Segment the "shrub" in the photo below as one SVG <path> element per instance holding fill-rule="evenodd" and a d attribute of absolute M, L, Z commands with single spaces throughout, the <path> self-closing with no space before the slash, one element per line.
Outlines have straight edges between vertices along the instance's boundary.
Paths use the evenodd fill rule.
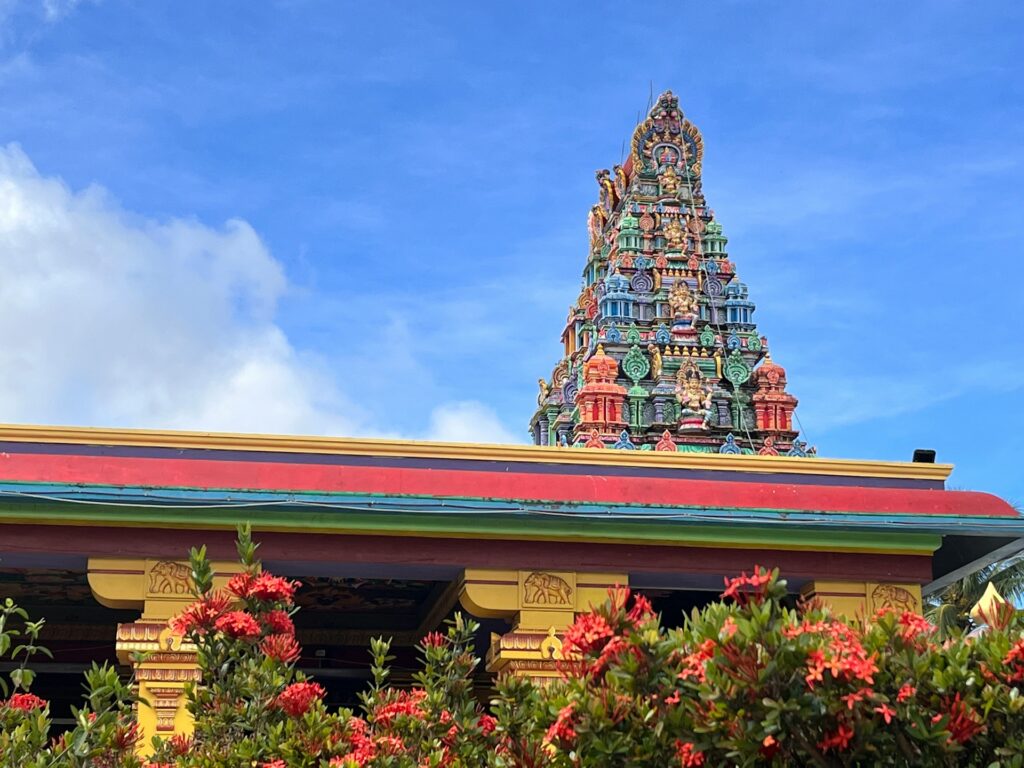
<path fill-rule="evenodd" d="M 937 643 L 933 627 L 918 614 L 883 611 L 865 626 L 837 618 L 818 603 L 792 610 L 784 606 L 786 587 L 776 571 L 757 570 L 728 582 L 724 596 L 730 599 L 693 612 L 681 629 L 665 630 L 642 597 L 630 598 L 628 590 L 616 590 L 607 604 L 578 620 L 566 638 L 576 656 L 566 664 L 566 682 L 541 694 L 553 723 L 545 733 L 553 766 L 755 765 L 866 766 L 1024 766 L 1024 699 L 1019 695 L 1024 676 L 1024 643 L 1020 616 L 1008 606 L 989 619 L 991 630 L 982 637 Z"/>
<path fill-rule="evenodd" d="M 722 601 L 692 612 L 680 628 L 665 628 L 645 597 L 614 588 L 605 604 L 582 616 L 566 631 L 562 679 L 542 687 L 514 678 L 498 680 L 489 710 L 480 703 L 473 681 L 479 662 L 471 646 L 478 625 L 457 615 L 443 633 L 430 632 L 418 646 L 422 665 L 409 689 L 389 685 L 390 644 L 382 638 L 371 643 L 373 682 L 362 696 L 360 713 L 325 707 L 322 688 L 294 668 L 300 653 L 292 621 L 296 583 L 262 571 L 248 529 L 241 530 L 238 545 L 243 571 L 218 592 L 204 548 L 190 553 L 197 600 L 173 624 L 197 645 L 203 683 L 187 690 L 196 730 L 192 739 L 156 740 L 151 768 L 309 768 L 327 766 L 347 768 L 639 768 L 677 766 L 1000 766 L 1024 768 L 1024 620 L 1011 606 L 1001 606 L 982 636 L 938 641 L 933 627 L 918 614 L 884 611 L 865 623 L 841 620 L 817 602 L 787 607 L 786 585 L 777 572 L 758 568 L 727 582 Z M 89 703 L 75 714 L 76 728 L 51 741 L 47 707 L 28 691 L 32 673 L 16 673 L 0 707 L 0 755 L 5 766 L 109 766 L 138 768 L 128 689 L 110 668 L 94 668 L 87 676 Z M 0 621 L 0 651 L 23 658 L 35 651 L 39 625 L 25 624 L 26 642 L 12 650 L 10 621 L 25 618 L 10 602 Z"/>
<path fill-rule="evenodd" d="M 44 622 L 30 620 L 27 613 L 7 597 L 0 608 L 0 659 L 9 659 L 17 665 L 6 680 L 0 677 L 0 692 L 4 697 L 0 702 L 0 765 L 13 768 L 138 768 L 143 764 L 135 752 L 139 735 L 132 709 L 135 700 L 131 693 L 131 682 L 123 682 L 115 669 L 107 665 L 94 665 L 85 675 L 85 701 L 83 707 L 71 710 L 76 725 L 56 738 L 50 738 L 51 724 L 48 702 L 29 692 L 35 675 L 27 665 L 35 654 L 52 655 L 38 641 Z"/>

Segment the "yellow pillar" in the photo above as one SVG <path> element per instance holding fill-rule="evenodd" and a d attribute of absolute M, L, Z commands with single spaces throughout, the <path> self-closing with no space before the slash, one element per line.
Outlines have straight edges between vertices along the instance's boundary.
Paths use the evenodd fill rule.
<path fill-rule="evenodd" d="M 487 671 L 499 674 L 511 674 L 540 680 L 557 677 L 556 663 L 562 656 L 562 633 L 575 619 L 576 613 L 588 611 L 592 605 L 599 605 L 607 599 L 609 586 L 628 584 L 628 576 L 623 573 L 587 573 L 567 571 L 466 569 L 460 591 L 460 603 L 472 615 L 483 618 L 504 618 L 512 622 L 511 631 L 501 635 L 492 634 L 487 659 Z"/>
<path fill-rule="evenodd" d="M 153 735 L 168 737 L 177 734 L 190 735 L 193 729 L 192 716 L 187 712 L 184 691 L 186 683 L 199 681 L 195 647 L 171 631 L 168 621 L 192 603 L 190 567 L 186 562 L 113 558 L 90 558 L 88 564 L 88 580 L 94 596 L 102 605 L 117 609 L 136 609 L 142 611 L 139 621 L 118 625 L 116 632 L 116 653 L 120 663 L 133 666 L 139 697 L 150 705 L 137 708 L 137 715 L 142 735 L 139 751 L 148 755 Z M 215 586 L 222 587 L 228 578 L 241 567 L 236 563 L 214 563 Z M 138 663 L 134 658 L 135 653 L 146 653 L 145 659 Z"/>
<path fill-rule="evenodd" d="M 817 580 L 807 584 L 801 593 L 806 597 L 819 599 L 836 613 L 848 618 L 856 618 L 869 619 L 884 608 L 890 608 L 899 612 L 908 611 L 920 613 L 923 607 L 920 584 L 904 583 L 857 582 L 846 581 Z"/>

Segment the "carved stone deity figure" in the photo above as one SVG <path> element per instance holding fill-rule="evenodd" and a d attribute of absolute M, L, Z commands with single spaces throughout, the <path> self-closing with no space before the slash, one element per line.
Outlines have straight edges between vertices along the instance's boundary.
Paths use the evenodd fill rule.
<path fill-rule="evenodd" d="M 678 219 L 672 218 L 665 226 L 663 231 L 669 250 L 681 250 L 685 247 L 687 238 L 686 232 Z"/>
<path fill-rule="evenodd" d="M 601 169 L 596 172 L 596 176 L 600 189 L 600 203 L 604 210 L 610 214 L 614 209 L 616 202 L 616 196 L 614 186 L 610 176 L 610 172 L 606 169 Z"/>
<path fill-rule="evenodd" d="M 651 362 L 651 376 L 653 381 L 657 382 L 660 378 L 663 364 L 661 352 L 658 346 L 654 344 L 648 344 L 647 349 L 649 353 Z"/>
<path fill-rule="evenodd" d="M 659 177 L 659 181 L 661 188 L 662 195 L 676 195 L 680 188 L 680 180 L 674 166 L 669 165 Z"/>
<path fill-rule="evenodd" d="M 706 224 L 700 216 L 694 215 L 687 215 L 686 229 L 693 238 L 695 245 L 695 252 L 700 255 L 703 251 L 702 244 L 702 237 L 706 229 Z"/>
<path fill-rule="evenodd" d="M 624 170 L 621 165 L 613 165 L 614 182 L 617 195 L 620 200 L 624 198 L 628 187 L 628 181 L 625 170 Z"/>
<path fill-rule="evenodd" d="M 697 298 L 691 291 L 688 284 L 685 280 L 679 279 L 673 285 L 668 296 L 668 302 L 673 318 L 673 331 L 684 331 L 693 329 L 693 322 L 699 311 L 699 302 Z"/>
<path fill-rule="evenodd" d="M 679 426 L 680 431 L 699 429 L 707 429 L 712 412 L 712 404 L 711 389 L 704 380 L 697 366 L 690 362 L 683 365 L 677 374 L 676 387 L 676 395 L 682 407 Z"/>
<path fill-rule="evenodd" d="M 538 379 L 539 391 L 537 401 L 539 405 L 543 406 L 551 391 L 549 386 L 545 379 L 541 378 Z"/>
<path fill-rule="evenodd" d="M 604 226 L 607 218 L 604 210 L 600 204 L 597 204 L 592 207 L 588 217 L 588 229 L 590 237 L 590 245 L 592 250 L 600 250 L 602 243 L 602 235 Z"/>

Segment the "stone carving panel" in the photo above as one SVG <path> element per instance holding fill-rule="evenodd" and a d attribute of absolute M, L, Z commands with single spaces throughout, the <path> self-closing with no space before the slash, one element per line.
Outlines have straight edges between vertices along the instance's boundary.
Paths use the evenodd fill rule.
<path fill-rule="evenodd" d="M 520 572 L 520 599 L 522 608 L 540 608 L 549 609 L 553 608 L 570 609 L 574 606 L 575 596 L 574 574 L 558 574 L 540 571 Z"/>
<path fill-rule="evenodd" d="M 868 591 L 869 615 L 873 615 L 882 609 L 891 609 L 901 613 L 905 611 L 919 612 L 921 608 L 919 596 L 913 591 L 905 586 L 890 584 L 868 584 Z"/>
<path fill-rule="evenodd" d="M 149 569 L 147 587 L 147 596 L 169 596 L 187 598 L 191 593 L 191 572 L 188 565 L 172 561 L 158 561 Z"/>

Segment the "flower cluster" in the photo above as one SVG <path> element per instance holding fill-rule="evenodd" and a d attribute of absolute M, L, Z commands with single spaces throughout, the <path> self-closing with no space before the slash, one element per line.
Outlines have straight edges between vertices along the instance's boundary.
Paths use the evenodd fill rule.
<path fill-rule="evenodd" d="M 697 749 L 692 742 L 684 742 L 678 739 L 675 743 L 676 751 L 676 755 L 682 768 L 696 768 L 705 764 L 705 758 L 704 753 Z"/>
<path fill-rule="evenodd" d="M 306 714 L 313 703 L 322 699 L 325 693 L 323 688 L 318 684 L 304 681 L 288 685 L 276 698 L 273 703 L 291 717 L 300 717 Z"/>
<path fill-rule="evenodd" d="M 212 571 L 202 551 L 192 554 L 200 597 L 175 622 L 196 644 L 204 681 L 187 689 L 196 734 L 164 741 L 147 763 L 136 757 L 142 734 L 131 713 L 129 689 L 111 669 L 90 672 L 91 703 L 113 702 L 81 716 L 75 730 L 51 740 L 47 735 L 48 704 L 22 688 L 0 702 L 0 760 L 2 764 L 67 768 L 80 764 L 61 759 L 73 746 L 102 768 L 201 768 L 231 764 L 270 768 L 605 768 L 609 766 L 815 765 L 828 766 L 1013 765 L 1024 749 L 1024 616 L 1001 607 L 985 635 L 936 642 L 934 626 L 915 613 L 883 610 L 866 621 L 842 619 L 817 602 L 794 603 L 778 573 L 761 568 L 727 581 L 722 599 L 688 615 L 679 628 L 665 628 L 647 597 L 624 588 L 611 589 L 607 602 L 580 616 L 564 632 L 560 678 L 539 686 L 513 677 L 501 678 L 489 712 L 475 691 L 478 660 L 472 648 L 479 627 L 458 615 L 446 630 L 427 633 L 417 647 L 422 660 L 412 687 L 389 686 L 390 643 L 372 640 L 372 684 L 362 695 L 362 714 L 331 707 L 329 691 L 294 669 L 301 654 L 293 620 L 296 582 L 261 571 L 251 541 L 243 534 L 238 542 L 244 569 L 221 591 L 214 590 Z"/>
<path fill-rule="evenodd" d="M 259 622 L 251 615 L 243 611 L 229 611 L 218 617 L 214 623 L 214 629 L 225 634 L 230 638 L 248 640 L 258 637 L 262 631 Z"/>
<path fill-rule="evenodd" d="M 762 601 L 766 596 L 768 587 L 779 575 L 757 565 L 755 565 L 751 574 L 744 572 L 739 576 L 725 579 L 726 590 L 721 595 L 723 599 L 732 599 L 741 604 L 751 601 Z"/>
<path fill-rule="evenodd" d="M 630 589 L 617 586 L 610 589 L 607 604 L 588 613 L 580 614 L 572 625 L 565 630 L 562 652 L 564 660 L 560 667 L 564 677 L 600 677 L 613 663 L 622 662 L 622 654 L 634 652 L 629 637 L 655 618 L 650 601 L 643 595 L 634 595 Z"/>
<path fill-rule="evenodd" d="M 172 630 L 181 635 L 201 635 L 213 630 L 216 622 L 232 606 L 232 598 L 227 594 L 220 592 L 212 592 L 201 597 L 189 606 L 181 614 L 171 619 L 170 624 Z"/>
<path fill-rule="evenodd" d="M 613 593 L 606 605 L 579 619 L 566 635 L 566 647 L 574 654 L 564 684 L 545 687 L 540 697 L 548 717 L 534 738 L 549 762 L 532 764 L 585 768 L 612 764 L 697 766 L 710 765 L 991 765 L 1024 748 L 1024 702 L 1016 688 L 1024 679 L 1024 618 L 1003 612 L 986 635 L 937 643 L 933 626 L 917 613 L 885 610 L 868 621 L 843 619 L 815 600 L 789 607 L 788 590 L 776 572 L 758 568 L 727 581 L 723 599 L 689 615 L 680 629 L 663 629 L 648 609 L 632 614 L 622 597 Z"/>
<path fill-rule="evenodd" d="M 380 703 L 371 710 L 370 718 L 376 725 L 386 727 L 394 724 L 397 719 L 402 717 L 421 718 L 426 716 L 422 706 L 427 693 L 421 689 L 395 691 L 393 697 Z"/>
<path fill-rule="evenodd" d="M 297 588 L 302 585 L 298 582 L 264 572 L 255 575 L 251 573 L 245 572 L 232 576 L 227 585 L 227 590 L 240 599 L 253 599 L 268 602 L 282 602 L 291 603 Z"/>
<path fill-rule="evenodd" d="M 1011 683 L 1024 683 L 1024 639 L 1018 639 L 1012 646 L 1003 658 L 1002 662 L 1006 669 L 1006 680 Z"/>
<path fill-rule="evenodd" d="M 20 710 L 26 712 L 43 709 L 47 706 L 47 702 L 34 694 L 25 692 L 23 693 L 15 693 L 10 698 L 5 701 L 0 701 L 0 707 L 4 707 L 15 710 Z"/>
<path fill-rule="evenodd" d="M 560 742 L 568 744 L 572 744 L 578 736 L 574 727 L 574 722 L 576 715 L 574 704 L 571 703 L 561 708 L 555 721 L 547 730 L 545 737 L 548 742 Z"/>
<path fill-rule="evenodd" d="M 830 642 L 808 653 L 806 665 L 808 670 L 804 678 L 811 688 L 825 680 L 823 676 L 827 671 L 835 680 L 862 685 L 870 685 L 874 683 L 874 674 L 878 671 L 877 660 L 877 653 L 868 653 L 860 639 L 858 632 L 852 627 L 840 621 L 823 622 L 823 635 Z"/>

